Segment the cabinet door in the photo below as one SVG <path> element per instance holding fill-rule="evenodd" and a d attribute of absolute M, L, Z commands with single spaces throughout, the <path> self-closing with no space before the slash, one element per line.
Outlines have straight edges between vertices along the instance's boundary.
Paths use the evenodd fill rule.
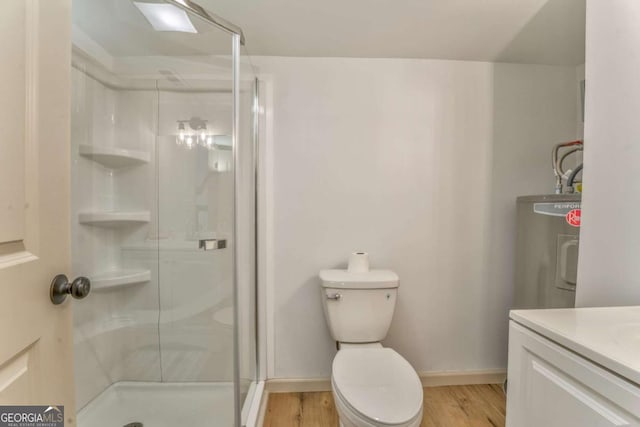
<path fill-rule="evenodd" d="M 640 426 L 640 387 L 621 378 L 512 321 L 510 325 L 507 412 L 507 427 L 594 427 L 617 426 Z"/>

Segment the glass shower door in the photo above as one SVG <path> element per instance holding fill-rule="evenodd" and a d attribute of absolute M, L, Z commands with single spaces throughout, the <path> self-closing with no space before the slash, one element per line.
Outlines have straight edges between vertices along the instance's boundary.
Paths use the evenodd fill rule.
<path fill-rule="evenodd" d="M 182 383 L 182 388 L 197 388 L 205 399 L 201 406 L 211 409 L 210 415 L 225 413 L 225 420 L 217 419 L 221 426 L 233 423 L 234 391 L 234 241 L 234 176 L 232 144 L 232 126 L 233 90 L 231 76 L 221 76 L 220 80 L 187 80 L 184 76 L 180 83 L 191 90 L 176 90 L 171 81 L 160 81 L 158 87 L 158 194 L 159 290 L 160 316 L 159 320 L 160 354 L 163 382 Z M 220 67 L 223 75 L 228 62 L 223 60 Z M 213 69 L 206 75 L 211 78 Z"/>
<path fill-rule="evenodd" d="M 252 105 L 240 105 L 239 38 L 180 8 L 160 1 L 100 0 L 75 0 L 73 4 L 72 185 L 72 250 L 74 274 L 88 276 L 93 282 L 92 296 L 74 307 L 78 423 L 81 427 L 142 426 L 230 426 L 240 423 L 240 408 L 249 384 L 255 378 L 255 227 Z M 163 28 L 158 18 L 169 12 L 183 24 L 180 30 Z M 236 277 L 236 263 L 242 266 L 242 273 Z"/>

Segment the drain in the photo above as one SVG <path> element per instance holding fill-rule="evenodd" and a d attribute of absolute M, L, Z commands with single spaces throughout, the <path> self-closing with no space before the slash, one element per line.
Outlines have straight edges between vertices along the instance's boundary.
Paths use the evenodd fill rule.
<path fill-rule="evenodd" d="M 141 422 L 132 422 L 122 426 L 125 427 L 143 427 L 143 423 Z"/>

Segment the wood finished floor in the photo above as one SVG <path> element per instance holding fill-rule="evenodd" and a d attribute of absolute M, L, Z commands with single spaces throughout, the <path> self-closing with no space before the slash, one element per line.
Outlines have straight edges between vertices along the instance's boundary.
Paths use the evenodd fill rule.
<path fill-rule="evenodd" d="M 430 387 L 424 389 L 424 405 L 422 427 L 503 427 L 505 423 L 505 413 L 506 399 L 501 387 L 497 385 L 468 385 L 464 386 Z M 331 392 L 312 392 L 308 393 L 270 393 L 265 416 L 264 427 L 338 427 L 338 418 Z"/>

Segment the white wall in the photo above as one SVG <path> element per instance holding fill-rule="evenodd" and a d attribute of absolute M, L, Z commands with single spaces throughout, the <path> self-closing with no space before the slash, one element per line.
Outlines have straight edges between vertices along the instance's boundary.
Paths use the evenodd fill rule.
<path fill-rule="evenodd" d="M 273 180 L 267 203 L 273 207 L 272 240 L 268 244 L 273 258 L 270 287 L 266 292 L 272 311 L 270 377 L 328 377 L 335 348 L 323 318 L 317 274 L 320 269 L 344 267 L 348 254 L 356 249 L 370 252 L 373 267 L 397 270 L 401 280 L 400 295 L 393 323 L 386 343 L 401 352 L 418 371 L 455 371 L 505 368 L 506 364 L 507 312 L 512 291 L 515 195 L 548 192 L 554 187 L 549 158 L 552 144 L 576 137 L 576 101 L 575 67 L 551 67 L 429 60 L 347 59 L 254 57 L 262 77 L 272 85 L 272 146 L 268 147 Z"/>
<path fill-rule="evenodd" d="M 640 2 L 629 0 L 587 0 L 586 101 L 585 150 L 584 158 L 585 168 L 582 229 L 578 277 L 577 306 L 640 305 L 640 223 L 637 218 L 640 205 L 640 178 L 638 174 L 640 155 L 640 145 L 637 140 L 640 109 L 640 29 L 637 24 L 640 19 Z"/>

